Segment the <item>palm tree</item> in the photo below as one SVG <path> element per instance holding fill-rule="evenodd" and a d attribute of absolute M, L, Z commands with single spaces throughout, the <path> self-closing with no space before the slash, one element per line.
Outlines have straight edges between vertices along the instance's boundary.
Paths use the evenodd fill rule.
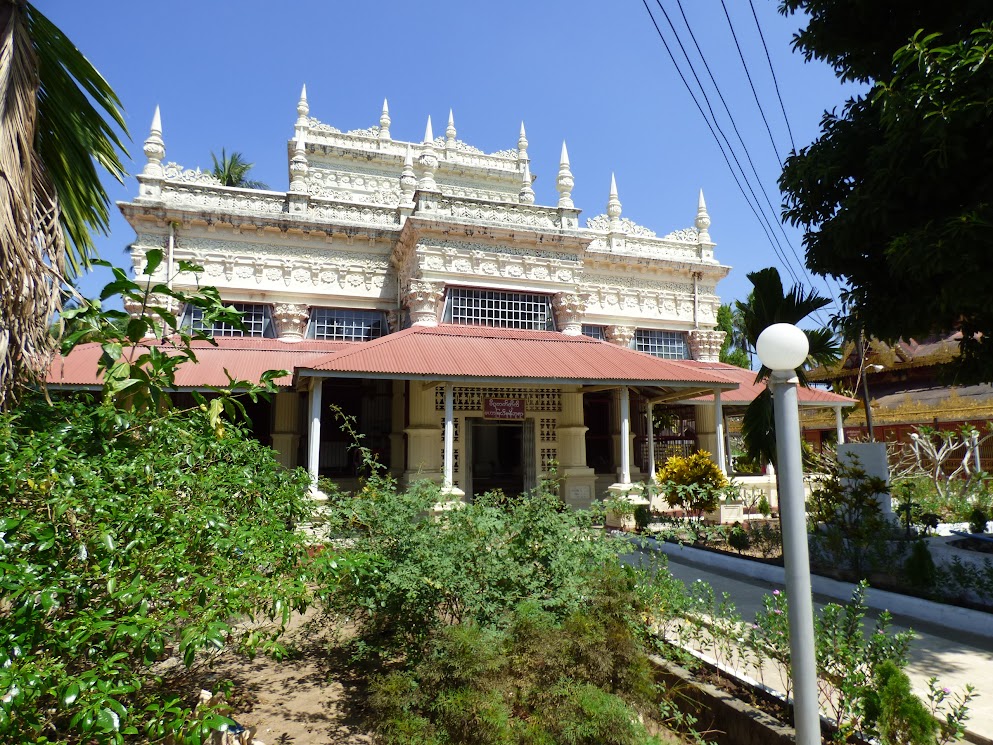
<path fill-rule="evenodd" d="M 724 304 L 719 306 L 717 317 L 717 329 L 726 333 L 719 355 L 720 362 L 733 365 L 747 369 L 751 369 L 751 358 L 744 337 L 737 333 L 735 322 L 736 310 L 732 309 L 730 305 Z"/>
<path fill-rule="evenodd" d="M 219 179 L 222 185 L 226 186 L 255 189 L 268 189 L 268 185 L 264 182 L 247 178 L 248 173 L 255 164 L 247 162 L 242 154 L 234 151 L 229 157 L 223 147 L 220 159 L 212 152 L 213 167 L 212 174 Z"/>
<path fill-rule="evenodd" d="M 778 271 L 771 267 L 746 275 L 754 287 L 746 302 L 737 301 L 736 306 L 749 348 L 753 350 L 759 334 L 773 323 L 787 323 L 796 324 L 811 314 L 831 303 L 830 299 L 822 297 L 813 290 L 806 290 L 799 284 L 794 285 L 789 292 L 785 292 Z M 768 388 L 748 405 L 742 421 L 742 435 L 747 456 L 757 462 L 776 462 L 776 446 L 772 395 Z M 808 358 L 820 366 L 838 361 L 840 348 L 833 332 L 826 328 L 805 331 L 810 347 Z M 757 375 L 756 383 L 766 379 L 772 371 L 763 366 Z M 801 367 L 796 370 L 801 385 L 808 385 Z"/>
<path fill-rule="evenodd" d="M 121 159 L 124 150 L 118 131 L 127 136 L 119 98 L 73 43 L 27 0 L 0 0 L 0 175 L 0 298 L 0 408 L 8 408 L 15 400 L 19 387 L 42 378 L 58 339 L 48 331 L 70 283 L 89 266 L 96 254 L 90 231 L 108 232 L 110 201 L 99 179 L 98 165 L 122 182 L 125 172 Z"/>

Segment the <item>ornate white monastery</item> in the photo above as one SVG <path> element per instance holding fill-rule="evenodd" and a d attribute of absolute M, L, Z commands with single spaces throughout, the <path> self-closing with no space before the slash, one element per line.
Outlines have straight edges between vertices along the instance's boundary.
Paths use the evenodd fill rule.
<path fill-rule="evenodd" d="M 182 381 L 187 389 L 211 383 L 222 365 L 234 373 L 262 366 L 290 370 L 273 402 L 253 411 L 257 435 L 278 450 L 282 462 L 349 483 L 360 469 L 349 439 L 339 428 L 333 409 L 348 413 L 382 463 L 403 480 L 434 479 L 459 498 L 496 488 L 521 493 L 554 469 L 565 502 L 581 506 L 611 490 L 627 493 L 655 463 L 648 404 L 690 401 L 696 415 L 683 420 L 676 435 L 691 438 L 725 464 L 721 393 L 738 385 L 716 361 L 724 332 L 714 331 L 719 300 L 715 286 L 730 270 L 716 260 L 702 191 L 693 225 L 660 236 L 624 217 L 613 179 L 603 214 L 583 220 L 571 197 L 574 180 L 565 144 L 556 178 L 557 204 L 536 205 L 524 125 L 513 148 L 487 154 L 459 140 L 451 114 L 443 135 L 435 138 L 429 118 L 422 143 L 393 140 L 385 101 L 377 126 L 346 133 L 312 118 L 304 88 L 288 150 L 289 189 L 285 192 L 223 187 L 212 175 L 165 161 L 166 149 L 158 110 L 143 148 L 147 159 L 134 201 L 119 205 L 137 234 L 130 250 L 136 272 L 142 272 L 147 250 L 161 247 L 167 256 L 154 278 L 180 289 L 212 284 L 245 314 L 245 330 L 221 326 L 212 329 L 220 344 Z M 203 266 L 202 276 L 175 273 L 180 259 Z M 202 328 L 204 319 L 186 310 L 186 322 Z"/>

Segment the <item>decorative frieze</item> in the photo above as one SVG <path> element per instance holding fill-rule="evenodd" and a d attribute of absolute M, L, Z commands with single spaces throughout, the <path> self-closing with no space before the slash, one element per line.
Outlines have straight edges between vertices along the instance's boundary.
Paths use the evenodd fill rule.
<path fill-rule="evenodd" d="M 439 284 L 417 280 L 411 280 L 408 291 L 404 297 L 404 304 L 409 312 L 412 326 L 434 326 L 438 325 L 442 299 L 444 294 L 444 286 Z"/>
<path fill-rule="evenodd" d="M 607 340 L 611 343 L 623 347 L 630 347 L 636 329 L 632 326 L 613 325 L 607 327 L 606 332 Z"/>
<path fill-rule="evenodd" d="M 276 303 L 273 307 L 273 319 L 278 337 L 283 340 L 300 340 L 304 338 L 309 318 L 309 306 L 305 304 L 285 303 Z"/>
<path fill-rule="evenodd" d="M 692 359 L 703 362 L 719 362 L 721 348 L 727 332 L 716 330 L 692 329 L 688 334 L 687 341 Z"/>
<path fill-rule="evenodd" d="M 570 293 L 558 293 L 553 296 L 552 304 L 555 315 L 556 325 L 560 332 L 566 335 L 579 336 L 581 332 L 583 319 L 587 304 L 588 296 L 584 294 Z"/>
<path fill-rule="evenodd" d="M 488 398 L 523 398 L 525 402 L 525 411 L 529 414 L 540 412 L 562 412 L 562 395 L 560 389 L 545 388 L 503 387 L 465 387 L 455 386 L 453 390 L 454 411 L 483 411 L 483 399 Z M 439 411 L 444 411 L 444 386 L 436 386 L 435 391 L 435 408 Z"/>

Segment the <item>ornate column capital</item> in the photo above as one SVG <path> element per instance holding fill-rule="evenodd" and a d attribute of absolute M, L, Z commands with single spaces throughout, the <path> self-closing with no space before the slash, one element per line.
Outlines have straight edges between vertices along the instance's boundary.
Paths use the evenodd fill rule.
<path fill-rule="evenodd" d="M 720 357 L 720 351 L 726 335 L 724 331 L 715 330 L 693 329 L 688 332 L 687 341 L 692 359 L 704 362 L 718 362 Z"/>
<path fill-rule="evenodd" d="M 421 280 L 411 280 L 408 292 L 404 297 L 404 303 L 410 314 L 412 326 L 438 326 L 439 319 L 440 303 L 443 297 L 444 289 L 442 285 Z"/>
<path fill-rule="evenodd" d="M 287 341 L 297 341 L 303 339 L 306 332 L 310 308 L 307 304 L 277 303 L 273 307 L 273 318 L 278 338 Z"/>
<path fill-rule="evenodd" d="M 555 314 L 556 324 L 560 332 L 566 335 L 580 335 L 583 317 L 587 306 L 589 295 L 570 292 L 561 292 L 553 295 L 553 310 Z"/>
<path fill-rule="evenodd" d="M 606 330 L 606 336 L 608 341 L 613 344 L 624 347 L 630 347 L 636 328 L 629 326 L 608 326 Z"/>

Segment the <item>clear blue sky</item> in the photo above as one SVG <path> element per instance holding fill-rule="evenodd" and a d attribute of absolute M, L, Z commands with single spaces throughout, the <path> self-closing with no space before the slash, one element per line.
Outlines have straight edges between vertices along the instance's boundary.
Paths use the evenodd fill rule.
<path fill-rule="evenodd" d="M 393 138 L 420 141 L 429 114 L 437 135 L 443 133 L 449 109 L 453 109 L 459 138 L 488 152 L 515 146 L 521 119 L 526 125 L 538 204 L 553 204 L 561 141 L 567 141 L 576 186 L 572 196 L 584 219 L 605 211 L 611 172 L 615 172 L 624 216 L 661 234 L 693 225 L 698 189 L 704 188 L 718 260 L 734 268 L 717 289 L 725 302 L 745 297 L 750 287 L 745 273 L 773 264 L 788 275 L 734 181 L 716 143 L 674 69 L 640 0 L 512 0 L 438 3 L 381 1 L 195 2 L 148 3 L 129 0 L 38 0 L 35 4 L 75 42 L 113 86 L 124 104 L 131 137 L 129 174 L 142 170 L 142 146 L 156 104 L 161 107 L 167 161 L 209 169 L 213 152 L 238 150 L 256 165 L 251 175 L 282 191 L 288 187 L 286 141 L 292 135 L 301 84 L 307 84 L 312 116 L 343 130 L 377 125 L 383 98 L 389 98 Z M 720 0 L 681 0 L 690 24 L 724 95 L 778 216 L 778 162 L 747 83 Z M 789 44 L 803 19 L 778 15 L 775 0 L 752 0 L 767 41 L 797 148 L 813 141 L 823 110 L 840 106 L 848 95 L 823 63 L 805 63 Z M 725 0 L 782 157 L 791 146 L 748 1 Z M 133 232 L 114 207 L 111 235 L 97 241 L 102 258 L 124 266 Z M 112 201 L 129 200 L 138 192 L 134 178 L 108 184 Z M 83 291 L 92 295 L 107 278 L 104 274 L 84 280 Z M 734 134 L 715 95 L 711 100 L 729 137 Z M 676 0 L 663 0 L 673 22 L 682 23 Z M 793 246 L 802 261 L 800 234 L 787 228 Z M 823 295 L 837 288 L 817 279 L 814 285 Z M 683 41 L 692 52 L 692 40 L 682 27 Z M 695 58 L 699 75 L 708 83 L 703 65 Z"/>

